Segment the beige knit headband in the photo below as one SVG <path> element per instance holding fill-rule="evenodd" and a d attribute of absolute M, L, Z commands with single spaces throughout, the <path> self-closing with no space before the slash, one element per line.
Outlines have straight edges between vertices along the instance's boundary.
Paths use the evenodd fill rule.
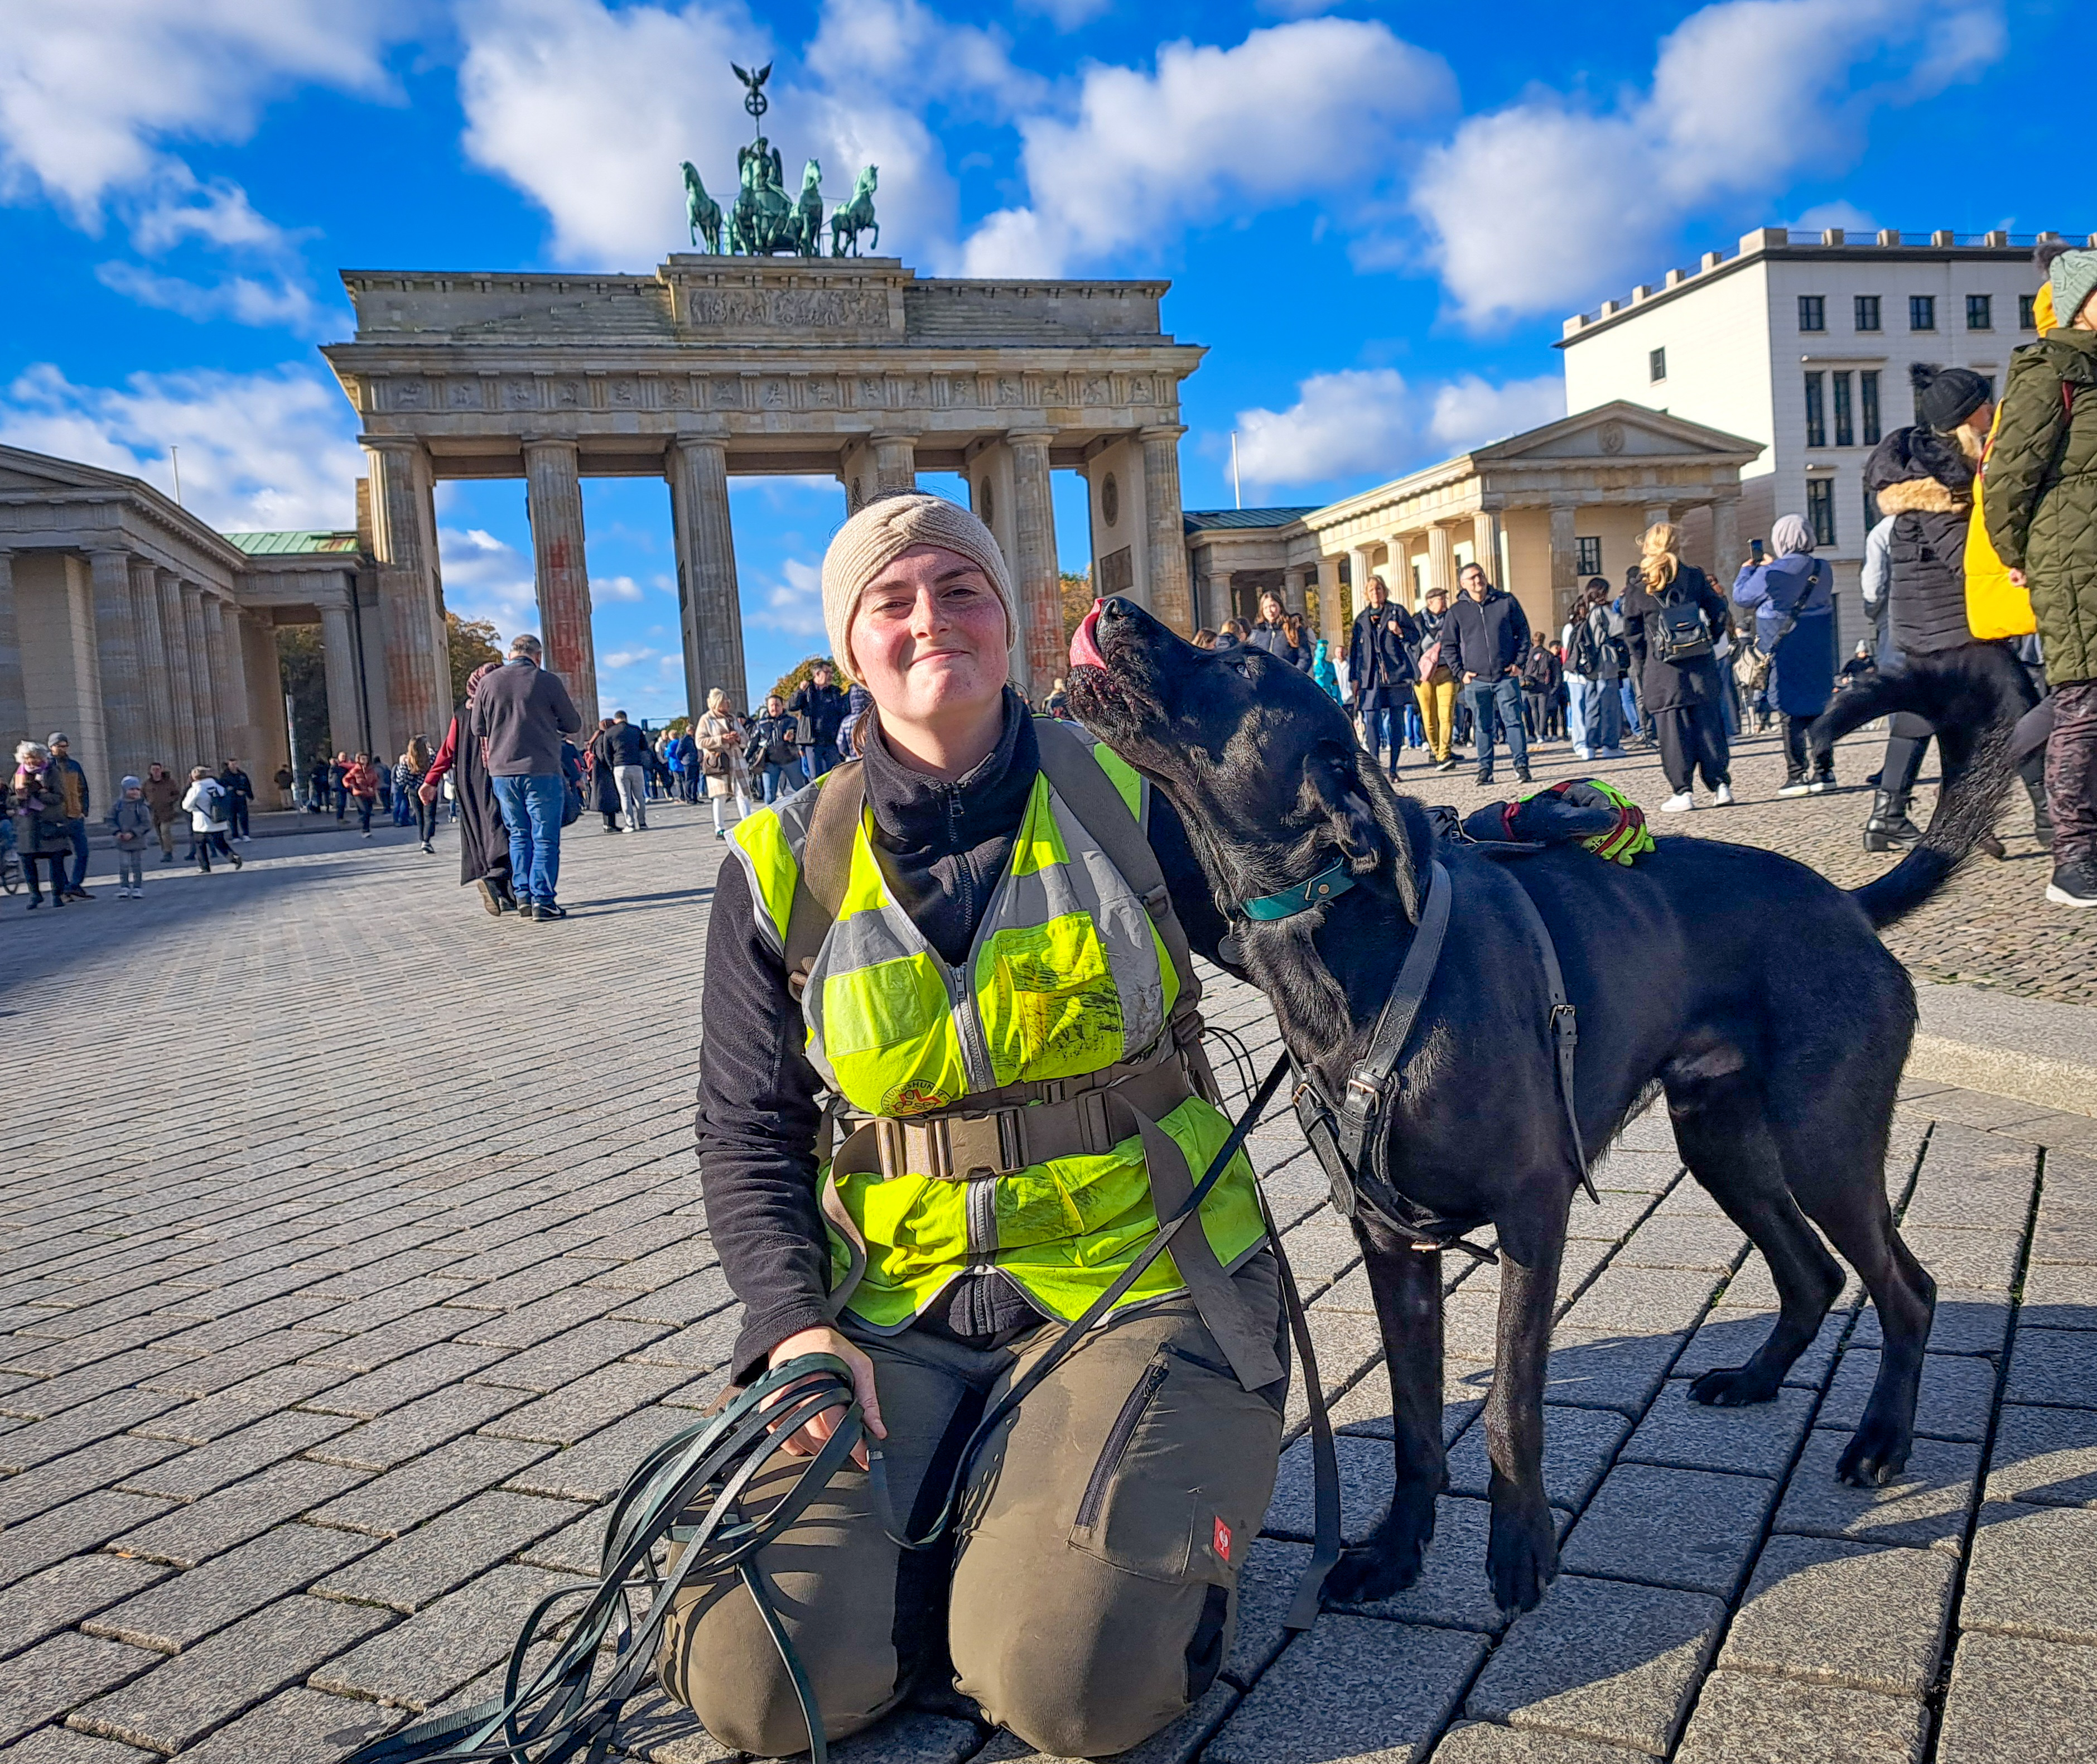
<path fill-rule="evenodd" d="M 849 628 L 860 597 L 898 555 L 913 545 L 932 545 L 953 552 L 980 567 L 1006 611 L 1008 646 L 1018 631 L 1015 593 L 1004 555 L 991 531 L 968 509 L 933 494 L 915 492 L 882 497 L 863 508 L 839 529 L 826 552 L 822 571 L 823 616 L 833 657 L 846 678 L 856 678 L 848 648 Z"/>

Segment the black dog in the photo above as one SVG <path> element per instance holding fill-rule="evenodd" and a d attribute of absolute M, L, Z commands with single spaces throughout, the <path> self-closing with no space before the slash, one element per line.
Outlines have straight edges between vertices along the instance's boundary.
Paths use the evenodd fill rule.
<path fill-rule="evenodd" d="M 1542 1477 L 1543 1393 L 1560 1263 L 1578 1171 L 1546 1028 L 1548 999 L 1524 890 L 1555 941 L 1580 1028 L 1575 1109 L 1584 1149 L 1597 1156 L 1656 1084 L 1665 1090 L 1678 1144 L 1690 1170 L 1766 1258 L 1781 1300 L 1778 1324 L 1747 1363 L 1695 1380 L 1693 1398 L 1714 1405 L 1766 1402 L 1815 1333 L 1843 1279 L 1813 1225 L 1858 1270 L 1878 1310 L 1885 1346 L 1874 1392 L 1837 1468 L 1848 1482 L 1883 1483 L 1906 1463 L 1936 1286 L 1894 1230 L 1882 1176 L 1895 1093 L 1916 1019 L 1911 983 L 1873 934 L 1924 902 L 1990 825 L 2007 775 L 2001 731 L 1980 741 L 1922 843 L 1885 877 L 1849 895 L 1784 856 L 1701 838 L 1671 838 L 1629 869 L 1563 844 L 1508 864 L 1434 839 L 1425 812 L 1365 764 L 1346 716 L 1307 676 L 1254 650 L 1198 650 L 1125 601 L 1105 601 L 1075 640 L 1069 696 L 1077 717 L 1165 790 L 1182 816 L 1233 931 L 1241 971 L 1269 996 L 1294 1057 L 1334 1097 L 1363 1050 L 1415 933 L 1431 856 L 1444 862 L 1455 889 L 1451 930 L 1401 1066 L 1388 1143 L 1391 1185 L 1457 1230 L 1491 1224 L 1503 1258 L 1495 1375 L 1485 1414 L 1491 1469 L 1489 1579 L 1503 1609 L 1533 1607 L 1556 1571 L 1556 1532 Z M 1341 1600 L 1381 1598 L 1416 1578 L 1447 1476 L 1442 1440 L 1442 1257 L 1364 1206 L 1355 1217 L 1392 1382 L 1397 1479 L 1392 1506 L 1368 1543 L 1345 1556 L 1329 1584 Z M 1267 924 L 1246 919 L 1240 904 L 1301 884 L 1342 859 L 1355 885 L 1324 906 Z"/>

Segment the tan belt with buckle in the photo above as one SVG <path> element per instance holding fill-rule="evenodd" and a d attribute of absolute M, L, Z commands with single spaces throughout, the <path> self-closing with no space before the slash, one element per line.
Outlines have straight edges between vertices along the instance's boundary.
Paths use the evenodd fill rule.
<path fill-rule="evenodd" d="M 1197 1092 L 1183 1061 L 1175 1057 L 1102 1087 L 1088 1088 L 1057 1100 L 912 1118 L 876 1118 L 854 1128 L 838 1147 L 831 1167 L 834 1175 L 878 1172 L 885 1180 L 909 1173 L 939 1180 L 964 1181 L 1008 1175 L 1053 1158 L 1105 1153 L 1140 1131 L 1139 1116 L 1157 1121 Z"/>

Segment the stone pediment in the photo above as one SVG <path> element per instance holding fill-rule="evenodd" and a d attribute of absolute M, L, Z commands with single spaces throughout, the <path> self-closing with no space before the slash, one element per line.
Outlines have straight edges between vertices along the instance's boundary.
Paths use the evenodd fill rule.
<path fill-rule="evenodd" d="M 19 492 L 48 493 L 82 490 L 129 492 L 143 488 L 137 478 L 71 461 L 63 460 L 11 447 L 0 446 L 0 493 Z"/>
<path fill-rule="evenodd" d="M 1616 401 L 1474 451 L 1471 457 L 1480 465 L 1542 465 L 1555 461 L 1600 462 L 1647 458 L 1736 460 L 1744 465 L 1763 451 L 1762 444 L 1624 401 Z"/>

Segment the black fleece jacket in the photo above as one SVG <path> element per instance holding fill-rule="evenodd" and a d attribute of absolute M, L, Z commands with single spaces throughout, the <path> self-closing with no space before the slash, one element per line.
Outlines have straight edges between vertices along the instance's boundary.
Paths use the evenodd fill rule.
<path fill-rule="evenodd" d="M 760 935 L 747 872 L 733 858 L 720 869 L 707 932 L 697 1132 L 707 1221 L 729 1285 L 746 1309 L 731 1367 L 736 1381 L 747 1381 L 781 1339 L 830 1320 L 825 1306 L 829 1253 L 816 1197 L 814 1146 L 821 1083 L 808 1059 L 803 1013 L 787 991 L 782 961 Z M 863 776 L 883 874 L 897 899 L 945 961 L 964 961 L 1008 860 L 1039 767 L 1033 723 L 1015 695 L 1007 693 L 1000 740 L 989 758 L 965 778 L 950 785 L 903 767 L 873 730 Z M 1179 816 L 1160 793 L 1151 796 L 1150 840 L 1193 948 L 1213 960 L 1225 929 Z M 1000 1276 L 957 1280 L 917 1326 L 974 1341 L 1041 1320 L 1017 1286 Z"/>

